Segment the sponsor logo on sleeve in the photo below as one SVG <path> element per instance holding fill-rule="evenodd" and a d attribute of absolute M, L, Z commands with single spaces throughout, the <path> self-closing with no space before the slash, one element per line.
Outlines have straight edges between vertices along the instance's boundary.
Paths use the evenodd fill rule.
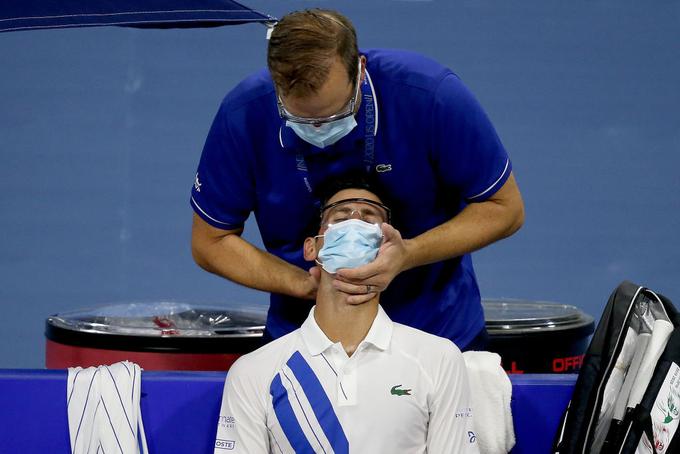
<path fill-rule="evenodd" d="M 235 447 L 236 442 L 232 440 L 230 440 L 216 439 L 215 446 L 216 449 L 229 450 L 233 450 Z"/>
<path fill-rule="evenodd" d="M 235 418 L 234 417 L 229 415 L 225 416 L 220 414 L 219 419 L 219 427 L 222 429 L 231 429 L 235 428 L 236 422 Z"/>
<path fill-rule="evenodd" d="M 200 192 L 201 190 L 201 185 L 202 185 L 199 180 L 199 176 L 198 173 L 196 173 L 195 178 L 194 187 L 197 192 Z"/>
<path fill-rule="evenodd" d="M 457 410 L 454 414 L 455 419 L 462 418 L 468 418 L 472 417 L 472 410 L 469 406 L 465 408 L 461 408 Z"/>
<path fill-rule="evenodd" d="M 476 443 L 476 434 L 472 431 L 468 431 L 467 433 L 470 445 Z"/>

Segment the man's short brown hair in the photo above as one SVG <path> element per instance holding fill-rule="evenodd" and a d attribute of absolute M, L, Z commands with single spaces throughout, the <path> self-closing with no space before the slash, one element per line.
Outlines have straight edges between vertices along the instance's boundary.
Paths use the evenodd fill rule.
<path fill-rule="evenodd" d="M 357 77 L 359 55 L 355 29 L 347 18 L 336 11 L 320 9 L 308 9 L 287 14 L 276 25 L 270 37 L 268 48 L 267 63 L 275 85 L 280 94 L 284 96 L 290 95 L 303 97 L 317 92 L 327 79 L 331 65 L 336 57 L 340 58 L 347 70 L 350 81 L 355 82 Z"/>

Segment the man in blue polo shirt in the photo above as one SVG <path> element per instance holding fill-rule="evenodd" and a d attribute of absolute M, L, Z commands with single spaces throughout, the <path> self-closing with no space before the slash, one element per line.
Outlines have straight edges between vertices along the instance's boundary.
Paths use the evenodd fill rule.
<path fill-rule="evenodd" d="M 313 263 L 305 262 L 300 244 L 318 222 L 319 201 L 315 189 L 334 176 L 351 171 L 361 171 L 375 177 L 397 214 L 391 225 L 382 224 L 384 241 L 376 261 L 356 269 L 339 269 L 332 285 L 349 295 L 350 303 L 369 302 L 379 291 L 385 312 L 394 320 L 450 339 L 463 349 L 483 349 L 486 335 L 480 296 L 469 253 L 514 233 L 523 223 L 523 205 L 505 149 L 478 102 L 452 71 L 425 57 L 400 50 L 358 50 L 355 30 L 349 20 L 335 11 L 309 10 L 286 15 L 274 28 L 268 46 L 268 68 L 245 79 L 225 97 L 209 132 L 195 179 L 191 200 L 194 211 L 192 250 L 198 264 L 209 271 L 246 286 L 272 292 L 265 336 L 277 338 L 299 327 L 313 304 L 320 275 Z M 240 238 L 245 220 L 254 211 L 266 252 Z"/>

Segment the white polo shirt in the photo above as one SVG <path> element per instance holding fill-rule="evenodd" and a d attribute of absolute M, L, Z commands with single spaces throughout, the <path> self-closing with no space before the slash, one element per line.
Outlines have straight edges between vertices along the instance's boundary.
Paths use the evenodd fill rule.
<path fill-rule="evenodd" d="M 347 356 L 341 344 L 331 342 L 316 324 L 313 308 L 301 328 L 238 359 L 228 373 L 225 385 L 214 454 L 241 453 L 247 454 L 270 453 L 282 454 L 295 453 L 364 453 L 371 454 L 394 453 L 423 453 L 436 454 L 479 453 L 473 426 L 465 363 L 459 350 L 451 341 L 391 321 L 380 306 L 377 315 L 366 337 L 351 357 Z"/>

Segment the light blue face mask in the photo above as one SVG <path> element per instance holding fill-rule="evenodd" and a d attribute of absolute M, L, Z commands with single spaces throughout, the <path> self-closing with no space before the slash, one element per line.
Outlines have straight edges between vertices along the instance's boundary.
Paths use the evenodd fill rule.
<path fill-rule="evenodd" d="M 300 138 L 313 145 L 319 148 L 324 148 L 333 144 L 351 132 L 357 125 L 354 115 L 331 122 L 322 124 L 317 127 L 310 124 L 303 124 L 286 121 L 286 126 L 290 127 Z"/>
<path fill-rule="evenodd" d="M 324 244 L 319 252 L 317 261 L 326 272 L 333 274 L 340 268 L 355 268 L 369 263 L 376 259 L 382 240 L 382 231 L 379 224 L 372 224 L 356 219 L 349 219 L 329 226 L 324 235 L 317 236 L 324 238 Z"/>

